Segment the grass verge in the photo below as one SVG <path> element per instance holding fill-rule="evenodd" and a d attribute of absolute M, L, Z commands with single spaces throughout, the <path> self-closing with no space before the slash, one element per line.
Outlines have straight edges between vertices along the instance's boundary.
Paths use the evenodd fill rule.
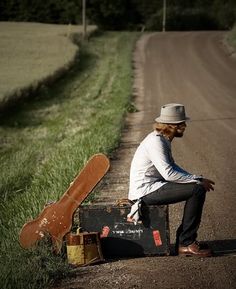
<path fill-rule="evenodd" d="M 79 58 L 76 62 L 74 68 L 58 83 L 52 87 L 43 89 L 35 98 L 16 106 L 15 110 L 1 116 L 0 140 L 0 160 L 1 164 L 0 183 L 0 192 L 2 200 L 0 207 L 0 282 L 1 288 L 45 288 L 54 280 L 64 276 L 70 272 L 63 256 L 58 257 L 54 256 L 46 245 L 40 247 L 34 250 L 24 250 L 20 248 L 18 241 L 18 233 L 23 224 L 28 220 L 36 217 L 49 200 L 58 200 L 92 154 L 102 152 L 109 155 L 119 142 L 123 118 L 129 106 L 130 97 L 132 92 L 132 76 L 131 61 L 133 45 L 137 37 L 137 33 L 121 32 L 110 32 L 91 38 L 87 44 L 82 45 Z"/>
<path fill-rule="evenodd" d="M 226 40 L 230 46 L 233 53 L 235 53 L 236 51 L 236 23 L 233 28 L 227 33 Z"/>

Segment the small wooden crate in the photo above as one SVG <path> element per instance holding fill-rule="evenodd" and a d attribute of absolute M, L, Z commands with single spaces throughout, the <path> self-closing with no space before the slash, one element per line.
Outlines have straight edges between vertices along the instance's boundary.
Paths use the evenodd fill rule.
<path fill-rule="evenodd" d="M 75 233 L 77 234 L 70 233 L 66 235 L 66 241 L 67 255 L 68 263 L 71 264 L 79 266 L 83 265 L 87 265 L 93 263 L 98 262 L 103 260 L 103 257 L 101 249 L 99 233 L 95 232 L 90 232 L 92 233 Z"/>

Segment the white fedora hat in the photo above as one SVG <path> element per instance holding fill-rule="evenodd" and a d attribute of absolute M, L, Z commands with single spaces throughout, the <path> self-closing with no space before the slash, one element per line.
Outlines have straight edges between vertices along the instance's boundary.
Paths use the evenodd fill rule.
<path fill-rule="evenodd" d="M 185 106 L 181 104 L 172 103 L 164 105 L 161 108 L 161 112 L 160 116 L 155 119 L 156 122 L 163 123 L 170 123 L 175 124 L 183 122 L 189 120 L 189 119 L 185 114 Z"/>

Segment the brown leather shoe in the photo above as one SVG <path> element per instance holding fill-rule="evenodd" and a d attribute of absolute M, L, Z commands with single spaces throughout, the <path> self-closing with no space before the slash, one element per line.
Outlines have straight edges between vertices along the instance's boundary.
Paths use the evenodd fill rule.
<path fill-rule="evenodd" d="M 187 246 L 179 246 L 178 250 L 179 256 L 188 256 L 205 257 L 210 257 L 212 256 L 212 252 L 211 249 L 207 248 L 201 248 L 199 243 L 196 241 L 191 244 Z"/>

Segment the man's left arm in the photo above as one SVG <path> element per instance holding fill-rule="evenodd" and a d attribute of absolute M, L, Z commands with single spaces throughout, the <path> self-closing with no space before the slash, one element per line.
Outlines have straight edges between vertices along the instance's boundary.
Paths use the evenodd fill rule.
<path fill-rule="evenodd" d="M 200 184 L 203 185 L 206 190 L 207 191 L 214 190 L 213 184 L 214 186 L 215 184 L 215 182 L 209 179 L 205 178 L 201 176 L 195 176 L 195 180 Z M 175 169 L 181 173 L 188 175 L 189 173 L 180 167 L 175 163 L 174 164 Z"/>

